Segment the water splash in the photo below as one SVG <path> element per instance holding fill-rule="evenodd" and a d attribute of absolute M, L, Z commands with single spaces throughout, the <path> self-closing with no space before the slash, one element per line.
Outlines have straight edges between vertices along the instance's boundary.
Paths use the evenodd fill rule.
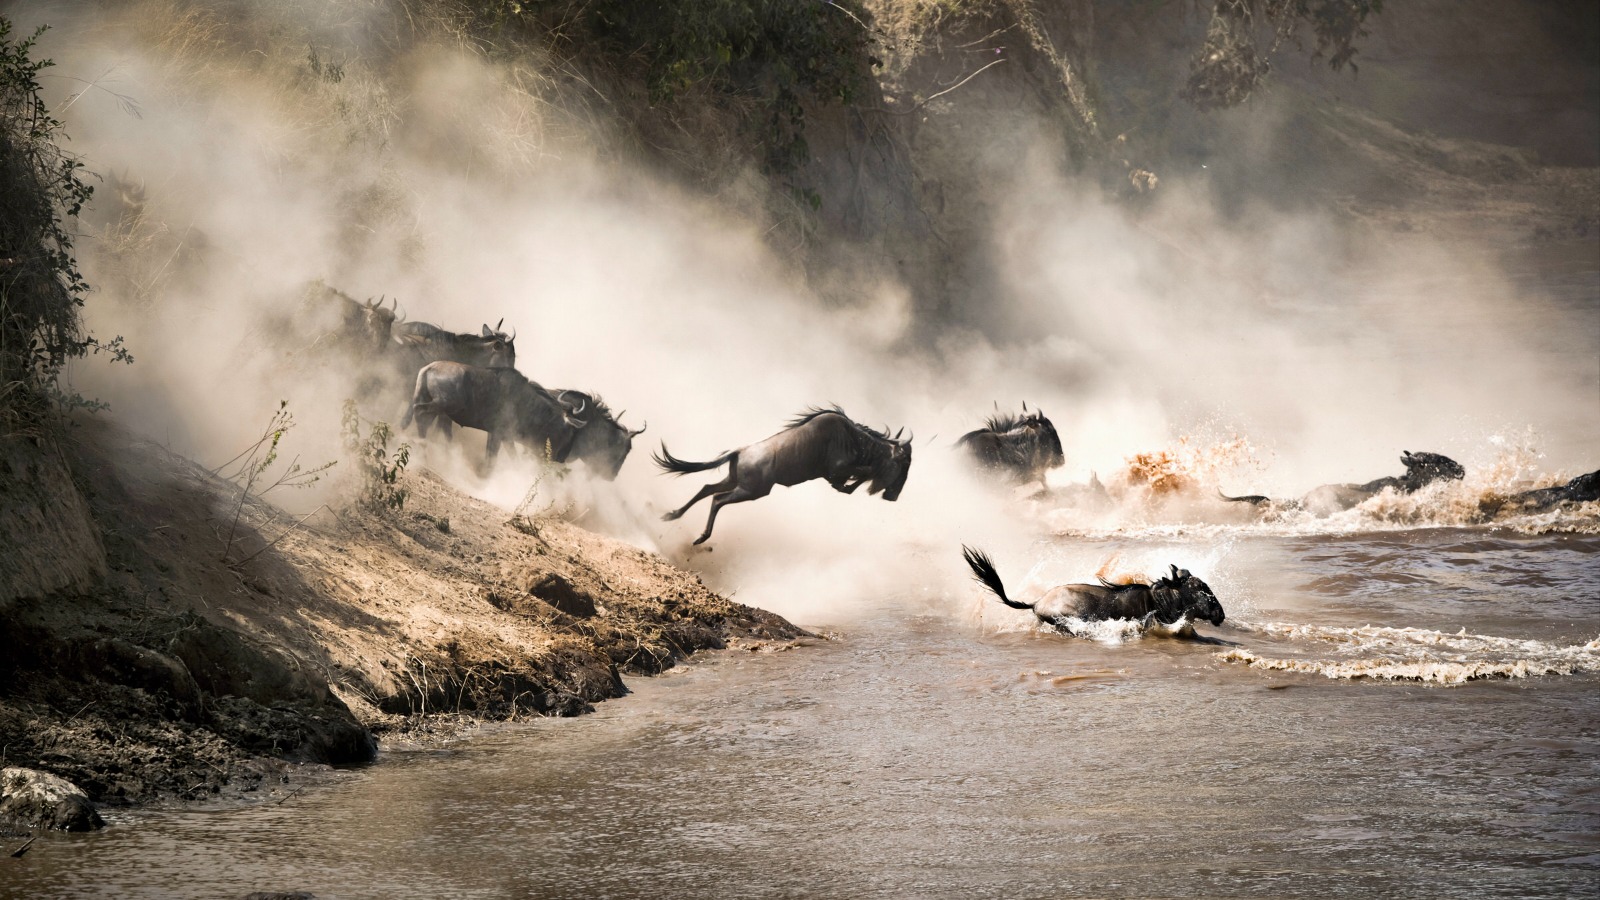
<path fill-rule="evenodd" d="M 1600 672 L 1600 637 L 1583 644 L 1564 646 L 1543 641 L 1470 634 L 1464 629 L 1455 633 L 1405 627 L 1362 626 L 1357 628 L 1279 623 L 1236 623 L 1238 628 L 1289 643 L 1327 646 L 1335 657 L 1265 656 L 1246 648 L 1233 648 L 1216 654 L 1220 661 L 1244 663 L 1252 668 L 1318 674 L 1331 679 L 1356 680 L 1413 681 L 1453 685 L 1486 678 L 1518 678 Z"/>
<path fill-rule="evenodd" d="M 1248 438 L 1235 434 L 1214 438 L 1183 436 L 1168 447 L 1127 457 L 1125 469 L 1107 477 L 1103 489 L 1086 503 L 1082 490 L 1034 500 L 1029 512 L 1054 534 L 1075 536 L 1214 537 L 1231 532 L 1280 535 L 1341 534 L 1406 530 L 1415 528 L 1491 526 L 1529 535 L 1552 533 L 1600 534 L 1600 502 L 1564 503 L 1546 510 L 1520 511 L 1507 507 L 1507 501 L 1525 491 L 1564 484 L 1578 473 L 1540 470 L 1539 436 L 1532 428 L 1489 435 L 1480 453 L 1482 460 L 1469 463 L 1465 479 L 1436 483 L 1408 495 L 1388 488 L 1349 509 L 1324 516 L 1286 505 L 1255 506 L 1220 499 L 1223 478 L 1242 465 L 1260 468 L 1259 452 Z"/>

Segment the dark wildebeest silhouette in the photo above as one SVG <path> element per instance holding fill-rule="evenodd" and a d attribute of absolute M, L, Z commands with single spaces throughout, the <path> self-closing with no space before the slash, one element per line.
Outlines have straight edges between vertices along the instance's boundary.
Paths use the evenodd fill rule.
<path fill-rule="evenodd" d="M 1172 566 L 1169 574 L 1147 584 L 1114 585 L 1103 580 L 1098 584 L 1064 584 L 1050 589 L 1034 603 L 1024 603 L 1008 597 L 993 563 L 983 552 L 963 546 L 963 554 L 977 581 L 1009 607 L 1030 610 L 1042 621 L 1053 625 L 1068 617 L 1086 621 L 1135 620 L 1147 624 L 1152 620 L 1171 626 L 1181 618 L 1219 625 L 1225 620 L 1224 610 L 1209 586 L 1186 570 Z"/>
<path fill-rule="evenodd" d="M 581 401 L 587 423 L 579 432 L 569 450 L 569 458 L 583 460 L 590 471 L 597 476 L 608 481 L 614 480 L 631 450 L 633 439 L 646 430 L 648 423 L 635 431 L 620 424 L 620 419 L 625 412 L 613 414 L 602 398 L 597 395 L 569 389 L 555 389 L 555 395 L 564 398 L 564 402 Z"/>
<path fill-rule="evenodd" d="M 968 432 L 957 441 L 957 446 L 969 454 L 981 469 L 1007 478 L 1019 484 L 1037 481 L 1048 491 L 1045 475 L 1048 470 L 1064 465 L 1065 457 L 1057 431 L 1049 419 L 1038 408 L 1029 414 L 1024 403 L 1022 416 L 999 412 L 987 420 L 984 428 Z"/>
<path fill-rule="evenodd" d="M 391 343 L 393 325 L 405 318 L 399 313 L 398 300 L 392 301 L 392 308 L 384 308 L 383 299 L 360 301 L 318 279 L 307 286 L 302 308 L 314 321 L 331 324 L 328 312 L 330 301 L 335 313 L 337 325 L 317 338 L 316 343 L 341 348 L 359 357 L 373 357 L 383 353 Z"/>
<path fill-rule="evenodd" d="M 447 361 L 487 368 L 512 368 L 515 364 L 515 332 L 509 335 L 499 330 L 502 320 L 492 329 L 484 323 L 480 334 L 454 333 L 427 322 L 410 322 L 395 328 L 394 340 L 399 346 L 402 373 L 409 379 L 423 366 L 436 361 Z"/>
<path fill-rule="evenodd" d="M 449 361 L 437 361 L 424 366 L 417 374 L 412 401 L 400 426 L 403 430 L 415 420 L 420 437 L 426 438 L 430 424 L 438 421 L 448 440 L 452 424 L 487 431 L 486 457 L 491 468 L 503 441 L 519 443 L 559 464 L 566 461 L 577 437 L 589 422 L 578 417 L 587 408 L 584 400 L 553 394 L 511 368 L 471 366 Z"/>
<path fill-rule="evenodd" d="M 1355 507 L 1388 487 L 1402 494 L 1409 494 L 1437 481 L 1458 480 L 1464 477 L 1465 469 L 1452 459 L 1437 453 L 1404 451 L 1401 460 L 1408 471 L 1401 477 L 1387 476 L 1362 484 L 1327 484 L 1314 489 L 1298 500 L 1279 501 L 1260 495 L 1233 497 L 1218 493 L 1222 499 L 1232 502 L 1246 502 L 1258 507 L 1274 507 L 1284 509 L 1302 509 L 1320 517 Z"/>
<path fill-rule="evenodd" d="M 687 504 L 662 516 L 665 521 L 675 520 L 703 498 L 714 497 L 704 532 L 694 543 L 699 545 L 710 537 L 718 511 L 727 504 L 753 500 L 768 495 L 775 485 L 790 486 L 814 479 L 823 479 L 840 492 L 850 494 L 864 482 L 870 482 L 869 494 L 881 492 L 884 500 L 896 501 L 907 479 L 912 458 L 911 437 L 903 440 L 859 424 L 837 408 L 812 409 L 792 420 L 781 432 L 759 442 L 725 453 L 709 462 L 687 462 L 672 457 L 663 443 L 654 460 L 663 470 L 679 475 L 729 466 L 726 479 L 703 487 Z"/>
<path fill-rule="evenodd" d="M 392 301 L 392 308 L 386 309 L 382 306 L 384 297 L 374 301 L 370 298 L 364 302 L 359 302 L 344 294 L 334 291 L 341 299 L 343 341 L 363 356 L 374 356 L 385 351 L 391 343 L 393 325 L 404 321 L 404 316 L 400 314 L 397 299 Z"/>
<path fill-rule="evenodd" d="M 1566 502 L 1588 502 L 1600 500 L 1600 469 L 1574 478 L 1562 485 L 1520 492 L 1484 510 L 1490 515 L 1508 514 L 1523 514 L 1546 511 Z"/>

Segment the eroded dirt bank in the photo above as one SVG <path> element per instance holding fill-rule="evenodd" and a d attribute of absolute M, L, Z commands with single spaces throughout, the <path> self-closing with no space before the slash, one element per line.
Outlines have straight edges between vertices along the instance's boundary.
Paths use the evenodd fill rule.
<path fill-rule="evenodd" d="M 731 602 L 660 558 L 560 521 L 520 519 L 458 493 L 427 472 L 409 473 L 404 510 L 376 512 L 356 506 L 314 515 L 301 526 L 280 510 L 253 501 L 243 504 L 233 559 L 262 551 L 244 563 L 223 563 L 223 540 L 240 505 L 238 488 L 191 462 L 98 419 L 72 428 L 65 451 L 75 485 L 39 495 L 81 496 L 104 549 L 104 572 L 76 573 L 48 594 L 22 592 L 23 579 L 10 577 L 0 612 L 0 735 L 5 765 L 45 769 L 78 784 L 98 803 L 114 805 L 248 792 L 286 773 L 287 762 L 339 764 L 370 760 L 383 741 L 446 731 L 472 721 L 583 713 L 594 703 L 624 694 L 628 676 L 658 673 L 698 650 L 733 646 L 752 651 L 785 647 L 805 633 L 772 614 Z M 82 560 L 83 540 L 65 544 L 48 534 L 37 537 L 30 555 L 45 562 L 57 552 Z M 7 500 L 7 519 L 58 515 L 20 494 Z M 22 526 L 8 530 L 7 540 L 28 539 Z"/>

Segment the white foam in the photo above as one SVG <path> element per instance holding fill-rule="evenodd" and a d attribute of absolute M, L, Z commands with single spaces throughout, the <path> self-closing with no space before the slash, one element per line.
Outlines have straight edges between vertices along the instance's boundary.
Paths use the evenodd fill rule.
<path fill-rule="evenodd" d="M 1319 674 L 1331 679 L 1401 680 L 1453 684 L 1493 677 L 1518 678 L 1600 671 L 1600 637 L 1583 644 L 1563 646 L 1544 641 L 1471 634 L 1464 629 L 1455 633 L 1423 629 L 1364 625 L 1356 628 L 1279 623 L 1236 623 L 1239 629 L 1291 642 L 1331 645 L 1335 658 L 1269 657 L 1244 648 L 1233 648 L 1216 655 L 1224 662 L 1241 662 L 1253 668 Z"/>

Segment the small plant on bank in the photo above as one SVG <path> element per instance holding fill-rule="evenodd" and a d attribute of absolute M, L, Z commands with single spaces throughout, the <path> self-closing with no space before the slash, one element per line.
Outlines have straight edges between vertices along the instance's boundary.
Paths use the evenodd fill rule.
<path fill-rule="evenodd" d="M 552 516 L 563 517 L 571 513 L 572 506 L 570 501 L 558 510 L 554 499 L 549 500 L 540 508 L 532 509 L 546 475 L 553 475 L 559 481 L 563 481 L 571 471 L 567 464 L 554 462 L 551 442 L 547 438 L 544 449 L 545 460 L 523 498 L 515 508 L 508 524 L 526 534 L 539 537 L 536 519 Z"/>
<path fill-rule="evenodd" d="M 223 543 L 222 561 L 236 568 L 280 541 L 322 507 L 297 521 L 276 538 L 254 552 L 236 560 L 232 559 L 233 549 L 239 538 L 238 525 L 244 507 L 252 496 L 259 498 L 280 487 L 303 489 L 317 483 L 325 472 L 338 463 L 332 460 L 308 470 L 300 465 L 298 455 L 292 458 L 273 480 L 267 481 L 268 473 L 278 461 L 280 444 L 285 436 L 296 424 L 284 400 L 279 407 L 258 439 L 233 458 L 213 470 L 213 474 L 239 484 L 241 488 L 225 537 L 219 535 Z"/>
<path fill-rule="evenodd" d="M 392 429 L 385 421 L 372 422 L 363 437 L 362 430 L 363 421 L 352 399 L 344 402 L 341 431 L 346 450 L 352 455 L 361 479 L 359 500 L 363 506 L 375 510 L 401 511 L 410 493 L 399 483 L 409 463 L 410 445 L 402 442 L 391 454 L 388 447 L 394 436 Z"/>

